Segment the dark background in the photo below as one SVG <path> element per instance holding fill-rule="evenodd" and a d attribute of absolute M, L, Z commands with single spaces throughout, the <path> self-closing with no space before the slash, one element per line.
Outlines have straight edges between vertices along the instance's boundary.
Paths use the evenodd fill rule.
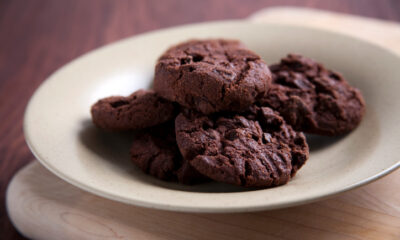
<path fill-rule="evenodd" d="M 28 100 L 40 83 L 55 70 L 71 60 L 88 51 L 116 40 L 144 32 L 176 25 L 188 23 L 233 18 L 243 18 L 264 7 L 270 6 L 287 5 L 309 7 L 396 21 L 400 21 L 400 0 L 337 0 L 333 1 L 319 0 L 291 0 L 180 0 L 0 0 L 0 239 L 25 239 L 15 231 L 8 218 L 5 208 L 5 193 L 8 183 L 15 172 L 34 158 L 25 144 L 22 128 L 23 113 Z"/>

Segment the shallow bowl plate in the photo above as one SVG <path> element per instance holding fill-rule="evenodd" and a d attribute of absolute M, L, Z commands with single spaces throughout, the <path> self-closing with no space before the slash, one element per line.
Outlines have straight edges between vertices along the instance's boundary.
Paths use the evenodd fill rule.
<path fill-rule="evenodd" d="M 24 129 L 27 142 L 33 153 L 42 164 L 58 176 L 76 186 L 98 195 L 126 203 L 153 208 L 192 212 L 233 212 L 263 210 L 302 204 L 320 199 L 363 185 L 388 173 L 399 166 L 400 142 L 400 93 L 400 58 L 387 50 L 361 40 L 330 32 L 303 27 L 249 23 L 238 21 L 229 21 L 190 25 L 152 32 L 123 40 L 91 52 L 75 60 L 58 70 L 43 83 L 31 98 L 25 114 Z M 308 140 L 311 148 L 310 160 L 287 185 L 269 189 L 252 190 L 216 183 L 211 183 L 189 186 L 163 182 L 146 175 L 130 163 L 128 152 L 134 137 L 132 133 L 105 133 L 95 128 L 90 121 L 90 106 L 100 98 L 111 95 L 126 95 L 140 88 L 150 88 L 156 59 L 168 47 L 185 39 L 211 37 L 240 39 L 251 49 L 260 54 L 267 63 L 274 63 L 288 53 L 300 53 L 325 63 L 327 67 L 339 71 L 355 86 L 361 89 L 367 102 L 367 112 L 360 126 L 346 137 L 328 138 L 309 136 Z"/>

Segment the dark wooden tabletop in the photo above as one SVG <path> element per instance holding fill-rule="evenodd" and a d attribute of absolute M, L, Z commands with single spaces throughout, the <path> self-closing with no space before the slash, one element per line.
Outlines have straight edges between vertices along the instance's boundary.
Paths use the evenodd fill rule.
<path fill-rule="evenodd" d="M 123 1 L 103 0 L 57 0 L 0 0 L 0 7 L 0 239 L 24 239 L 13 227 L 7 216 L 5 205 L 5 191 L 10 180 L 16 171 L 31 161 L 33 157 L 25 143 L 22 128 L 22 122 L 24 110 L 30 97 L 41 82 L 55 70 L 71 60 L 86 52 L 113 41 L 147 31 L 186 23 L 234 18 L 243 18 L 255 11 L 265 7 L 283 5 L 304 6 L 396 21 L 400 21 L 400 1 L 396 0 L 340 0 L 336 1 L 314 0 L 252 0 L 248 1 L 240 0 L 127 0 Z"/>

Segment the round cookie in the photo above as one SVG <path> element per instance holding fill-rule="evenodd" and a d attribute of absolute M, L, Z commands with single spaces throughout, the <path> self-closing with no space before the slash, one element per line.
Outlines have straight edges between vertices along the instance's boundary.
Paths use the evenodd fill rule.
<path fill-rule="evenodd" d="M 159 59 L 156 65 L 155 71 L 154 86 L 155 91 L 168 100 L 176 102 L 185 107 L 196 110 L 205 114 L 221 111 L 241 111 L 246 109 L 255 102 L 257 98 L 264 95 L 271 81 L 271 76 L 268 68 L 264 61 L 256 54 L 247 49 L 243 44 L 238 41 L 216 39 L 212 40 L 194 40 L 182 43 L 167 50 Z"/>
<path fill-rule="evenodd" d="M 338 73 L 327 69 L 321 64 L 313 60 L 299 55 L 290 54 L 278 64 L 270 66 L 273 78 L 273 82 L 267 94 L 259 101 L 261 106 L 267 106 L 277 110 L 294 129 L 308 133 L 332 136 L 344 134 L 349 132 L 358 126 L 365 112 L 365 102 L 359 90 L 349 85 L 347 81 Z"/>
<path fill-rule="evenodd" d="M 160 124 L 169 120 L 175 117 L 175 108 L 173 103 L 159 97 L 153 90 L 139 90 L 127 97 L 114 96 L 101 99 L 92 106 L 91 112 L 93 123 L 100 128 L 119 131 L 126 130 L 142 129 Z"/>
<path fill-rule="evenodd" d="M 204 175 L 216 181 L 249 187 L 268 187 L 281 185 L 287 183 L 296 173 L 308 158 L 309 152 L 305 137 L 302 133 L 296 132 L 280 117 L 278 113 L 269 108 L 252 107 L 249 112 L 238 114 L 223 114 L 207 116 L 190 111 L 179 114 L 175 121 L 177 143 L 182 154 L 194 168 Z"/>
<path fill-rule="evenodd" d="M 132 162 L 144 172 L 162 180 L 171 181 L 177 181 L 186 184 L 191 184 L 203 181 L 207 179 L 199 173 L 192 167 L 189 165 L 188 161 L 184 160 L 181 155 L 177 146 L 175 138 L 174 122 L 169 122 L 152 128 L 146 129 L 137 135 L 131 147 L 130 152 Z"/>

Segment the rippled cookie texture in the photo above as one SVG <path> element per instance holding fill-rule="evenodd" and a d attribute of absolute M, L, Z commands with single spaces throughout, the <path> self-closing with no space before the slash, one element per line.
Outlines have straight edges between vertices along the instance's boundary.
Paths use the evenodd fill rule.
<path fill-rule="evenodd" d="M 211 40 L 191 40 L 172 47 L 165 52 L 159 59 L 156 65 L 155 71 L 154 88 L 161 96 L 171 101 L 177 102 L 184 107 L 193 109 L 206 114 L 221 111 L 241 111 L 246 109 L 250 106 L 260 97 L 264 95 L 267 90 L 271 80 L 271 75 L 267 65 L 259 56 L 248 49 L 241 42 L 232 40 L 213 39 Z"/>
<path fill-rule="evenodd" d="M 267 106 L 277 110 L 294 129 L 308 133 L 332 136 L 344 134 L 349 132 L 357 127 L 361 121 L 365 111 L 365 102 L 359 90 L 353 87 L 338 73 L 325 68 L 322 64 L 318 63 L 311 59 L 298 55 L 290 54 L 282 59 L 280 63 L 270 66 L 272 74 L 272 85 L 267 93 L 259 102 L 261 106 Z"/>
<path fill-rule="evenodd" d="M 207 116 L 193 111 L 186 111 L 179 114 L 175 121 L 177 143 L 182 154 L 197 171 L 214 180 L 231 184 L 249 187 L 268 187 L 281 185 L 288 182 L 308 159 L 309 152 L 305 137 L 302 133 L 296 132 L 288 125 L 278 113 L 267 107 L 253 107 L 244 113 L 230 113 L 216 114 Z"/>
<path fill-rule="evenodd" d="M 138 134 L 134 140 L 130 150 L 131 161 L 144 172 L 162 180 L 175 181 L 186 184 L 192 184 L 205 181 L 207 179 L 196 170 L 184 159 L 182 157 L 177 146 L 175 136 L 174 122 L 172 121 L 155 127 L 144 130 Z"/>
<path fill-rule="evenodd" d="M 156 63 L 153 90 L 139 90 L 127 97 L 115 96 L 101 99 L 91 107 L 92 119 L 95 125 L 103 129 L 116 131 L 137 130 L 130 151 L 131 161 L 144 172 L 161 180 L 176 181 L 186 184 L 198 183 L 210 180 L 247 187 L 264 188 L 286 184 L 306 162 L 309 157 L 309 149 L 303 132 L 321 135 L 332 136 L 345 134 L 356 128 L 362 119 L 365 111 L 365 102 L 359 90 L 351 86 L 342 75 L 326 68 L 320 63 L 300 55 L 290 54 L 277 63 L 268 67 L 261 57 L 247 48 L 240 41 L 221 39 L 208 39 L 204 40 L 190 40 L 171 47 L 163 53 Z"/>
<path fill-rule="evenodd" d="M 119 96 L 114 96 L 101 99 L 92 106 L 91 110 L 92 120 L 95 125 L 102 129 L 118 131 L 142 129 L 160 124 L 174 118 L 176 114 L 176 108 L 173 103 L 160 97 L 153 90 L 139 90 L 127 97 Z"/>

